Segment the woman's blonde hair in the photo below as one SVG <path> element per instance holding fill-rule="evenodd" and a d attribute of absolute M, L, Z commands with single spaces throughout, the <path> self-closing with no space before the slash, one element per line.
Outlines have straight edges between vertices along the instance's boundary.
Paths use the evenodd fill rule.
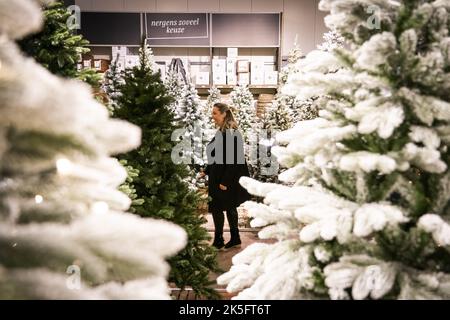
<path fill-rule="evenodd" d="M 235 118 L 231 107 L 224 103 L 216 103 L 212 106 L 218 109 L 220 113 L 226 113 L 224 120 L 221 126 L 220 125 L 220 130 L 223 131 L 227 129 L 236 129 L 239 127 Z"/>

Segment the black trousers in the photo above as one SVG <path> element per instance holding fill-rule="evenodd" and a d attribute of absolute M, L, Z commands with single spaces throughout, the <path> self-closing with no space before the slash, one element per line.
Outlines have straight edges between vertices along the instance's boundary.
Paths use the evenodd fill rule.
<path fill-rule="evenodd" d="M 231 208 L 226 211 L 227 218 L 230 228 L 231 239 L 236 240 L 240 239 L 239 235 L 238 222 L 238 213 L 236 208 Z M 217 210 L 213 210 L 212 214 L 215 227 L 215 241 L 219 241 L 219 242 L 223 241 L 224 216 L 223 211 Z"/>

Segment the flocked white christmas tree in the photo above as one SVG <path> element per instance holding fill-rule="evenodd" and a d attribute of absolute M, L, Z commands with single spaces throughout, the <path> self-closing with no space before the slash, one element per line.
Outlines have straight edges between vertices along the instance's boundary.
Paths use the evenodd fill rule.
<path fill-rule="evenodd" d="M 217 279 L 220 284 L 228 284 L 228 291 L 241 291 L 237 299 L 297 299 L 306 298 L 359 299 L 450 299 L 450 227 L 449 223 L 450 177 L 449 171 L 450 117 L 450 1 L 321 0 L 320 9 L 332 12 L 325 19 L 327 25 L 346 36 L 351 48 L 317 54 L 309 65 L 310 73 L 307 78 L 292 76 L 289 93 L 303 99 L 316 95 L 324 96 L 320 117 L 300 123 L 276 137 L 287 147 L 279 147 L 276 153 L 280 162 L 289 168 L 279 179 L 296 185 L 291 187 L 274 184 L 263 184 L 244 177 L 240 182 L 252 193 L 265 198 L 263 203 L 248 202 L 246 206 L 253 218 L 252 225 L 263 227 L 259 237 L 278 239 L 274 244 L 253 244 L 234 257 L 231 270 Z M 369 5 L 377 5 L 379 10 L 375 18 L 366 12 Z"/>
<path fill-rule="evenodd" d="M 207 160 L 206 153 L 206 145 L 211 137 L 211 133 L 209 131 L 211 122 L 209 118 L 209 114 L 205 112 L 204 108 L 194 84 L 192 83 L 187 84 L 184 92 L 184 96 L 181 97 L 178 112 L 179 115 L 183 114 L 183 118 L 180 119 L 180 124 L 185 131 L 181 139 L 184 140 L 189 147 L 185 152 L 183 156 L 189 159 L 189 166 L 192 172 L 192 181 L 189 181 L 193 187 L 204 187 L 205 183 L 204 178 L 199 177 L 200 168 L 203 168 L 206 164 Z"/>
<path fill-rule="evenodd" d="M 248 139 L 252 129 L 257 121 L 256 112 L 252 93 L 249 91 L 248 86 L 240 85 L 234 87 L 233 91 L 229 94 L 232 102 L 232 106 L 235 110 L 234 114 L 239 124 L 239 128 L 242 130 L 244 137 Z"/>
<path fill-rule="evenodd" d="M 274 109 L 288 109 L 292 123 L 294 123 L 305 120 L 310 120 L 315 118 L 318 116 L 319 102 L 317 101 L 319 97 L 315 96 L 307 99 L 303 99 L 286 93 L 286 90 L 280 90 L 274 102 Z M 294 47 L 289 54 L 287 65 L 283 67 L 280 73 L 280 86 L 289 85 L 288 80 L 289 76 L 292 76 L 297 73 L 302 73 L 306 78 L 309 71 L 309 66 L 315 62 L 316 57 L 312 54 L 309 55 L 309 60 L 303 63 L 303 55 L 295 40 Z M 324 42 L 318 46 L 318 51 L 325 51 L 329 52 L 339 48 L 343 47 L 345 39 L 335 30 L 330 30 L 323 35 Z M 335 72 L 337 70 L 331 70 L 331 72 Z M 320 55 L 320 52 L 316 53 Z"/>
<path fill-rule="evenodd" d="M 112 114 L 114 110 L 117 106 L 117 100 L 121 93 L 118 90 L 118 86 L 122 83 L 122 79 L 121 70 L 119 70 L 118 62 L 119 54 L 113 61 L 108 69 L 105 73 L 102 85 L 102 89 L 108 97 L 108 102 L 107 106 L 109 110 L 110 110 Z"/>
<path fill-rule="evenodd" d="M 272 110 L 276 110 L 281 109 L 281 113 L 284 113 L 284 110 L 288 111 L 291 124 L 303 120 L 313 118 L 317 116 L 317 110 L 312 105 L 313 102 L 311 98 L 306 101 L 300 101 L 294 96 L 289 95 L 279 90 L 273 102 Z M 296 65 L 299 60 L 303 58 L 303 54 L 297 42 L 297 38 L 296 36 L 293 49 L 289 52 L 287 64 L 280 70 L 280 88 L 286 85 L 289 76 L 299 72 L 299 68 Z"/>
<path fill-rule="evenodd" d="M 203 112 L 205 113 L 205 117 L 206 125 L 204 133 L 205 139 L 207 142 L 211 141 L 214 136 L 217 129 L 215 126 L 214 122 L 211 117 L 213 109 L 213 105 L 216 103 L 221 102 L 221 93 L 219 88 L 212 86 L 208 91 L 209 94 L 206 101 L 202 100 L 203 106 Z"/>
<path fill-rule="evenodd" d="M 332 52 L 336 49 L 341 48 L 343 47 L 345 42 L 345 38 L 340 35 L 336 30 L 331 30 L 323 34 L 323 43 L 317 46 L 318 49 L 322 51 Z"/>
<path fill-rule="evenodd" d="M 293 47 L 289 52 L 288 57 L 287 64 L 281 68 L 279 78 L 280 82 L 280 86 L 281 85 L 285 84 L 287 80 L 289 75 L 294 72 L 296 72 L 295 65 L 296 62 L 303 57 L 303 53 L 297 42 L 298 37 L 296 36 Z"/>
<path fill-rule="evenodd" d="M 221 93 L 220 89 L 215 86 L 212 86 L 208 91 L 209 94 L 207 98 L 207 106 L 211 109 L 215 103 L 220 102 L 221 100 Z"/>
<path fill-rule="evenodd" d="M 166 75 L 164 82 L 169 94 L 174 98 L 174 102 L 171 104 L 170 109 L 175 113 L 175 119 L 178 121 L 183 119 L 185 115 L 184 112 L 184 108 L 181 97 L 185 96 L 186 92 L 186 84 L 183 79 L 182 75 L 178 72 L 174 70 L 169 70 Z"/>
<path fill-rule="evenodd" d="M 181 249 L 186 241 L 186 234 L 182 229 L 166 222 L 139 218 L 126 212 L 131 200 L 116 189 L 127 178 L 124 168 L 109 155 L 128 151 L 140 144 L 140 130 L 127 122 L 109 119 L 107 109 L 93 100 L 89 87 L 75 80 L 64 80 L 52 75 L 33 60 L 23 57 L 13 41 L 41 28 L 42 18 L 37 2 L 30 0 L 0 0 L 0 97 L 2 104 L 0 115 L 0 299 L 127 299 L 169 299 L 169 289 L 165 279 L 168 274 L 168 265 L 164 260 Z"/>
<path fill-rule="evenodd" d="M 269 130 L 274 131 L 284 131 L 292 127 L 292 120 L 291 115 L 285 104 L 278 105 L 274 103 L 272 107 L 266 112 L 265 117 L 266 126 L 265 127 Z"/>

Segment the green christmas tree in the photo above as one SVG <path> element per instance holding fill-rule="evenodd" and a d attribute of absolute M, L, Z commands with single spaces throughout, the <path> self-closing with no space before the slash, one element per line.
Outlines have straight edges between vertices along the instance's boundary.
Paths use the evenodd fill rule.
<path fill-rule="evenodd" d="M 114 111 L 114 116 L 128 121 L 142 128 L 142 144 L 139 149 L 120 156 L 130 166 L 139 171 L 139 175 L 133 178 L 132 187 L 136 191 L 136 195 L 145 202 L 133 207 L 135 213 L 141 216 L 168 220 L 184 228 L 188 235 L 188 244 L 177 256 L 170 260 L 171 268 L 169 280 L 174 282 L 179 287 L 191 286 L 197 294 L 216 298 L 215 292 L 209 285 L 208 276 L 210 271 L 216 271 L 216 252 L 208 244 L 209 236 L 207 232 L 202 226 L 207 220 L 196 212 L 200 196 L 190 190 L 188 184 L 184 181 L 189 174 L 186 165 L 175 164 L 171 155 L 176 143 L 171 141 L 172 134 L 175 129 L 173 113 L 169 110 L 169 106 L 173 101 L 161 79 L 159 73 L 155 73 L 150 66 L 147 54 L 141 48 L 140 57 L 140 65 L 124 72 L 123 83 L 119 88 L 121 94 L 118 100 L 118 108 Z"/>
<path fill-rule="evenodd" d="M 71 15 L 62 1 L 54 1 L 43 5 L 44 23 L 42 30 L 35 34 L 26 37 L 18 42 L 23 52 L 32 57 L 50 71 L 54 74 L 69 78 L 75 78 L 87 83 L 97 89 L 100 85 L 101 76 L 94 70 L 90 68 L 78 70 L 77 66 L 80 56 L 83 54 L 89 53 L 90 49 L 86 47 L 89 43 L 82 35 L 75 34 L 75 31 L 70 29 L 67 23 Z"/>
<path fill-rule="evenodd" d="M 293 77 L 288 92 L 304 99 L 314 96 L 323 96 L 319 118 L 298 123 L 295 127 L 278 135 L 277 139 L 286 145 L 276 151 L 277 157 L 288 169 L 280 176 L 280 180 L 295 183 L 293 187 L 273 184 L 267 185 L 246 179 L 240 181 L 250 192 L 265 198 L 264 204 L 249 204 L 248 209 L 254 223 L 264 227 L 259 237 L 279 239 L 275 244 L 255 244 L 233 258 L 235 266 L 225 275 L 218 279 L 219 283 L 227 283 L 230 291 L 241 291 L 239 299 L 294 299 L 317 298 L 346 299 L 450 299 L 450 293 L 450 82 L 450 1 L 320 0 L 320 9 L 331 12 L 324 20 L 330 28 L 334 28 L 349 41 L 349 47 L 327 52 L 309 54 L 305 60 L 310 61 L 308 77 Z M 368 13 L 374 6 L 378 9 L 375 15 Z"/>

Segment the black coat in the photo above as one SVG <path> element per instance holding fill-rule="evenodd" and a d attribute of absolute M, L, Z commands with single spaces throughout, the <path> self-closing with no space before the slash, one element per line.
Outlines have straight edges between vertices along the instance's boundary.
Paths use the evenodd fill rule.
<path fill-rule="evenodd" d="M 242 135 L 236 130 L 226 130 L 226 133 L 219 130 L 211 141 L 207 146 L 208 164 L 206 170 L 209 179 L 208 188 L 208 193 L 212 200 L 209 203 L 209 212 L 221 211 L 237 207 L 244 202 L 251 198 L 250 194 L 238 183 L 241 176 L 250 176 L 245 158 Z M 226 186 L 228 190 L 220 190 L 219 184 Z"/>

